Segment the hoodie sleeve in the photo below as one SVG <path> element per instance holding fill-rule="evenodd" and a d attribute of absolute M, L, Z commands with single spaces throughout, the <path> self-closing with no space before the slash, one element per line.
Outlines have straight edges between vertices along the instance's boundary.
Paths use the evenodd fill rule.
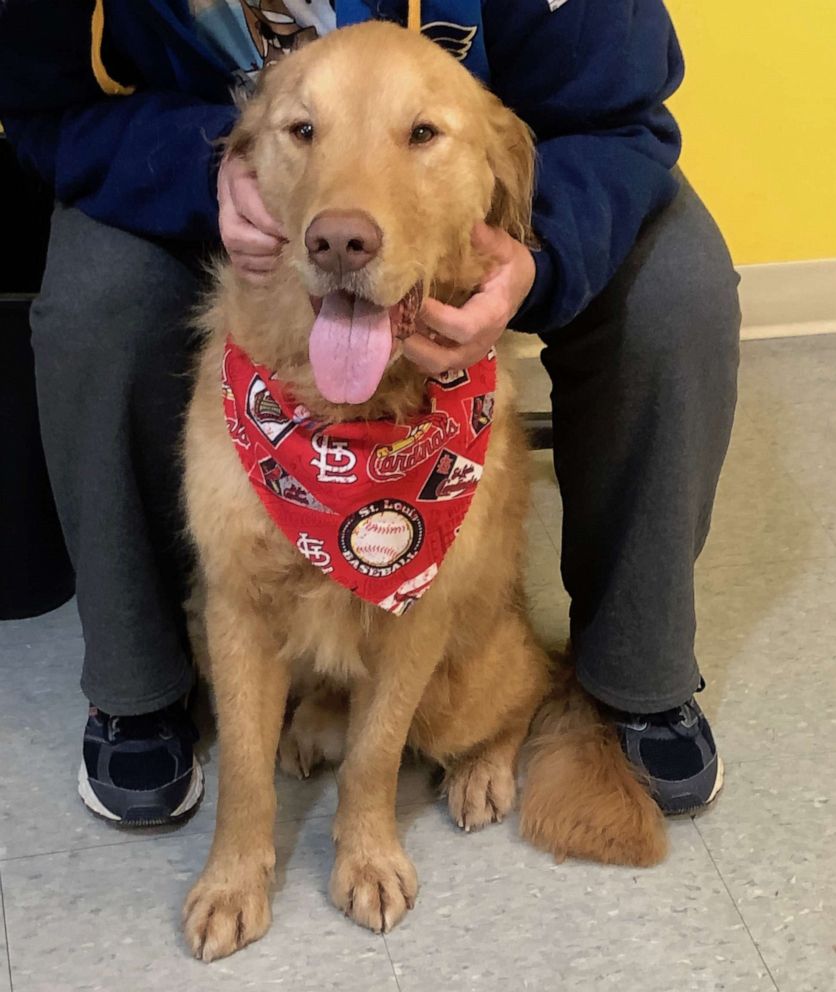
<path fill-rule="evenodd" d="M 55 5 L 51 17 L 42 4 L 12 0 L 0 9 L 0 118 L 20 160 L 50 184 L 58 200 L 76 206 L 97 220 L 141 235 L 182 240 L 216 240 L 218 236 L 216 189 L 217 139 L 228 134 L 238 113 L 232 104 L 213 104 L 187 94 L 150 89 L 123 96 L 105 96 L 97 85 L 89 64 L 91 3 L 71 0 Z"/>
<path fill-rule="evenodd" d="M 534 129 L 537 141 L 538 174 L 534 205 L 534 228 L 543 248 L 535 253 L 536 282 L 513 322 L 515 329 L 545 334 L 570 322 L 607 284 L 634 244 L 644 220 L 673 200 L 678 185 L 671 173 L 682 145 L 677 125 L 662 103 L 680 85 L 684 64 L 671 22 L 661 0 L 519 0 L 513 7 L 497 2 L 484 5 L 485 35 L 491 71 L 491 88 Z"/>
<path fill-rule="evenodd" d="M 21 162 L 30 166 L 53 186 L 57 200 L 77 207 L 103 223 L 144 236 L 187 241 L 215 241 L 219 238 L 216 188 L 217 140 L 229 132 L 237 115 L 234 106 L 208 104 L 177 93 L 146 91 L 126 97 L 112 97 L 57 113 L 17 117 L 3 112 L 2 120 Z"/>

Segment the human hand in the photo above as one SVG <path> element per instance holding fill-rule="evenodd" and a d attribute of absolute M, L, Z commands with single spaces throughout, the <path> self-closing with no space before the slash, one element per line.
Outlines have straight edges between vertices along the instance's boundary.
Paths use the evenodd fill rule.
<path fill-rule="evenodd" d="M 268 213 L 259 192 L 255 173 L 243 159 L 234 155 L 225 155 L 221 162 L 218 175 L 218 193 L 220 234 L 233 266 L 242 277 L 254 285 L 264 285 L 274 269 L 282 246 L 287 240 L 279 223 Z"/>
<path fill-rule="evenodd" d="M 460 308 L 446 305 L 433 298 L 425 299 L 419 315 L 418 332 L 403 341 L 403 353 L 422 369 L 434 375 L 452 369 L 466 368 L 481 360 L 496 343 L 530 290 L 535 278 L 535 262 L 529 249 L 502 230 L 480 222 L 475 225 L 472 234 L 472 245 L 481 253 L 493 259 L 494 264 L 483 280 L 478 291 Z"/>

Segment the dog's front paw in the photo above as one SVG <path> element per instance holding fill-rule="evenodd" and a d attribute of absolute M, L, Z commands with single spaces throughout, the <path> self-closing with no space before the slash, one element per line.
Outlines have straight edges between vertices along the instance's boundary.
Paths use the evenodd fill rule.
<path fill-rule="evenodd" d="M 264 935 L 271 923 L 271 911 L 269 897 L 269 879 L 267 873 L 257 872 L 253 875 L 235 878 L 233 871 L 227 876 L 206 870 L 186 898 L 183 911 L 186 939 L 192 952 L 197 959 L 209 962 L 229 955 Z"/>
<path fill-rule="evenodd" d="M 335 905 L 357 923 L 379 933 L 391 930 L 413 906 L 418 892 L 418 883 L 415 868 L 398 843 L 394 842 L 389 846 L 380 848 L 372 855 L 368 854 L 368 846 L 362 850 L 339 846 L 330 882 L 330 896 Z"/>

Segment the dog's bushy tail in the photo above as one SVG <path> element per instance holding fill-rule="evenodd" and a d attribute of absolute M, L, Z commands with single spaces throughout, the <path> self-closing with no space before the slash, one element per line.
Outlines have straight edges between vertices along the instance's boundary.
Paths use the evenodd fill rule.
<path fill-rule="evenodd" d="M 538 712 L 526 750 L 526 772 L 521 801 L 520 829 L 523 836 L 535 846 L 551 853 L 559 861 L 569 857 L 636 866 L 650 866 L 662 860 L 667 852 L 667 836 L 662 814 L 624 755 L 614 731 L 565 665 L 555 670 L 556 690 Z"/>

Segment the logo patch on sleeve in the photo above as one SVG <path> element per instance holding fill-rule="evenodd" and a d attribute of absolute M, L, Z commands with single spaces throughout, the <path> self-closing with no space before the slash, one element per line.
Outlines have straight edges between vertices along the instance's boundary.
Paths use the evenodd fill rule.
<path fill-rule="evenodd" d="M 422 25 L 421 33 L 453 55 L 457 60 L 462 61 L 466 58 L 470 51 L 478 29 L 476 25 L 468 26 L 442 21 L 436 21 Z"/>

